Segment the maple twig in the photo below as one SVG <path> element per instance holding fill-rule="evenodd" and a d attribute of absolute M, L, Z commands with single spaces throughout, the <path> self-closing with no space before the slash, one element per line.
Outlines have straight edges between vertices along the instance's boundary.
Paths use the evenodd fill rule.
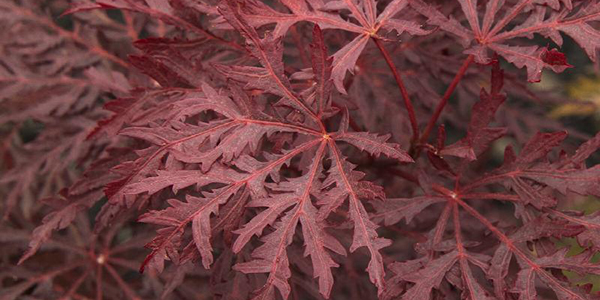
<path fill-rule="evenodd" d="M 448 101 L 450 97 L 465 74 L 467 69 L 474 59 L 474 55 L 469 55 L 465 60 L 451 83 L 448 87 L 439 103 L 438 104 L 432 116 L 429 121 L 425 130 L 419 139 L 419 143 L 424 143 L 427 139 Z"/>
<path fill-rule="evenodd" d="M 384 58 L 391 70 L 398 86 L 401 92 L 403 98 L 404 104 L 408 112 L 413 134 L 412 141 L 415 141 L 419 136 L 419 131 L 416 118 L 415 112 L 407 90 L 400 76 L 398 71 L 391 58 L 380 39 L 373 37 L 373 40 L 382 54 Z"/>

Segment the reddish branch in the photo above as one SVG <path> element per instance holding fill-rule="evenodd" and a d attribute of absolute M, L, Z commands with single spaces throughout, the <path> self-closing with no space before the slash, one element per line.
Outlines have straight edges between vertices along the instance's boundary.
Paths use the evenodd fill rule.
<path fill-rule="evenodd" d="M 469 55 L 465 60 L 451 83 L 448 87 L 442 98 L 438 104 L 432 116 L 429 121 L 425 130 L 421 136 L 419 140 L 420 143 L 425 143 L 427 140 L 431 131 L 434 127 L 448 101 L 450 97 L 465 74 L 469 66 L 473 62 L 474 58 L 473 55 Z"/>
<path fill-rule="evenodd" d="M 406 107 L 411 125 L 413 135 L 411 140 L 414 141 L 419 137 L 419 131 L 415 111 L 407 90 L 400 76 L 400 75 L 391 58 L 380 39 L 376 37 L 373 37 L 373 40 L 377 46 L 391 70 L 398 86 L 402 95 L 405 107 Z"/>

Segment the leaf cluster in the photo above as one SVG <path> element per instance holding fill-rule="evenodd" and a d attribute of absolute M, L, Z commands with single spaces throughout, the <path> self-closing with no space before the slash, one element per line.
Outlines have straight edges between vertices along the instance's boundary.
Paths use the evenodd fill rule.
<path fill-rule="evenodd" d="M 595 299 L 600 297 L 585 280 L 600 273 L 595 255 L 600 249 L 600 212 L 588 214 L 570 209 L 579 201 L 597 201 L 600 196 L 600 166 L 595 164 L 600 135 L 582 126 L 567 125 L 546 117 L 549 106 L 563 102 L 559 91 L 532 89 L 545 72 L 570 72 L 572 67 L 560 47 L 572 41 L 595 63 L 600 45 L 600 1 L 567 0 L 330 0 L 116 0 L 46 1 L 8 0 L 0 3 L 0 23 L 7 29 L 0 40 L 0 183 L 2 220 L 0 224 L 0 298 L 5 299 L 342 299 Z M 578 254 L 560 245 L 566 239 L 578 242 Z"/>

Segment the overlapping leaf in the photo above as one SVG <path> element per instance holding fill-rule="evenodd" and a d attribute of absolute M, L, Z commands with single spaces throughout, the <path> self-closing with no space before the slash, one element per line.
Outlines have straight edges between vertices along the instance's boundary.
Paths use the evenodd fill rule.
<path fill-rule="evenodd" d="M 509 4 L 502 0 L 489 1 L 485 7 L 483 21 L 479 20 L 480 12 L 476 1 L 460 1 L 461 7 L 468 21 L 470 29 L 464 27 L 454 19 L 445 16 L 421 0 L 411 1 L 411 5 L 428 18 L 430 24 L 438 26 L 443 30 L 460 38 L 464 45 L 471 45 L 464 52 L 474 56 L 476 61 L 480 63 L 486 63 L 490 62 L 489 50 L 494 51 L 519 68 L 526 67 L 529 81 L 534 82 L 540 81 L 542 69 L 549 68 L 556 72 L 561 72 L 570 67 L 564 55 L 557 50 L 536 46 L 524 46 L 507 43 L 513 39 L 523 37 L 531 39 L 535 34 L 539 34 L 550 39 L 561 47 L 563 42 L 561 32 L 573 38 L 586 52 L 590 58 L 595 61 L 597 50 L 600 46 L 597 42 L 600 32 L 590 24 L 600 19 L 600 4 L 596 1 L 588 1 L 575 4 L 567 1 L 562 5 L 555 1 L 520 0 L 515 4 Z M 506 27 L 522 15 L 527 18 L 513 28 Z"/>
<path fill-rule="evenodd" d="M 377 35 L 380 29 L 395 31 L 399 34 L 406 32 L 417 35 L 427 34 L 417 23 L 411 21 L 394 19 L 397 13 L 408 5 L 408 0 L 395 0 L 389 4 L 377 15 L 377 3 L 373 0 L 365 0 L 358 4 L 353 1 L 335 1 L 325 4 L 320 1 L 313 1 L 307 0 L 295 1 L 283 0 L 282 3 L 289 9 L 290 13 L 281 13 L 276 11 L 259 1 L 250 1 L 243 12 L 244 19 L 248 21 L 249 25 L 255 27 L 274 23 L 277 25 L 274 32 L 276 38 L 284 36 L 290 27 L 297 22 L 305 21 L 317 24 L 323 29 L 338 29 L 359 34 L 350 42 L 346 44 L 333 55 L 332 72 L 333 83 L 339 92 L 346 93 L 343 83 L 344 78 L 347 71 L 353 72 L 356 61 L 365 48 L 370 38 Z M 359 25 L 344 20 L 337 14 L 332 11 L 345 10 L 350 11 L 352 18 L 357 21 Z"/>

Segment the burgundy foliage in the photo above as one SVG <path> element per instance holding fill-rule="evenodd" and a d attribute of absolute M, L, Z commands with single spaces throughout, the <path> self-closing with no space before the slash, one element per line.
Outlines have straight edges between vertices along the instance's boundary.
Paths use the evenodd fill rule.
<path fill-rule="evenodd" d="M 600 165 L 595 164 L 600 137 L 545 117 L 548 106 L 565 100 L 552 91 L 531 89 L 544 72 L 569 72 L 572 67 L 560 47 L 567 38 L 595 63 L 600 46 L 600 0 L 273 0 L 3 0 L 0 4 L 0 195 L 0 299 L 522 299 L 600 299 L 588 282 L 600 269 L 593 256 L 600 251 L 600 214 L 570 210 L 575 202 L 600 198 Z M 577 255 L 563 243 L 571 238 L 579 245 Z"/>

